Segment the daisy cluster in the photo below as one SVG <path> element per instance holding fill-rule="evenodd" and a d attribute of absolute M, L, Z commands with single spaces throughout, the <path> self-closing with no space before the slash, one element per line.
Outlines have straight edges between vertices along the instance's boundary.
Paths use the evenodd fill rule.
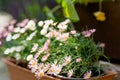
<path fill-rule="evenodd" d="M 94 29 L 86 30 L 81 32 L 77 32 L 72 26 L 71 28 L 71 21 L 68 19 L 62 22 L 55 22 L 52 20 L 39 21 L 26 19 L 21 22 L 16 24 L 16 26 L 13 30 L 13 32 L 11 32 L 7 35 L 6 40 L 6 44 L 5 42 L 6 47 L 4 51 L 5 56 L 9 56 L 16 59 L 17 60 L 26 60 L 28 63 L 28 67 L 32 70 L 30 71 L 36 75 L 36 77 L 40 78 L 45 75 L 47 74 L 52 75 L 60 75 L 65 76 L 70 78 L 71 77 L 82 78 L 87 79 L 91 77 L 92 75 L 92 70 L 94 66 L 96 69 L 100 67 L 98 65 L 97 63 L 100 56 L 104 56 L 103 52 L 104 44 L 96 44 L 93 39 L 92 36 L 96 30 Z"/>
<path fill-rule="evenodd" d="M 0 46 L 4 45 L 3 44 L 4 37 L 5 39 L 7 35 L 11 32 L 13 32 L 14 26 L 14 25 L 16 22 L 16 20 L 14 19 L 8 23 L 5 23 L 0 29 Z M 2 27 L 3 27 L 3 28 L 2 29 Z"/>

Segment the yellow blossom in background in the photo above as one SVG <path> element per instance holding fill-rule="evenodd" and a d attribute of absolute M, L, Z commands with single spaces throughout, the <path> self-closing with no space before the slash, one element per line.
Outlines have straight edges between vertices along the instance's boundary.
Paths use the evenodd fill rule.
<path fill-rule="evenodd" d="M 93 13 L 97 20 L 100 21 L 105 21 L 106 19 L 105 13 L 100 11 L 95 12 Z"/>

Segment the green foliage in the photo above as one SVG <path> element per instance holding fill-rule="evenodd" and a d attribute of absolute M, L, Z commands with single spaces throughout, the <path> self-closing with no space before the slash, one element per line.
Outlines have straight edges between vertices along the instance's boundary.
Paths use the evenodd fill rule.
<path fill-rule="evenodd" d="M 22 19 L 26 18 L 35 19 L 33 18 L 38 19 L 45 19 L 46 17 L 46 15 L 44 15 L 43 11 L 40 4 L 39 5 L 38 0 L 33 0 L 35 1 L 25 3 L 24 5 L 25 11 L 22 9 L 20 9 L 20 18 Z"/>
<path fill-rule="evenodd" d="M 50 7 L 45 6 L 43 11 L 45 12 L 48 19 L 52 19 L 55 20 L 55 18 L 52 11 L 48 8 Z"/>
<path fill-rule="evenodd" d="M 64 16 L 70 19 L 74 22 L 79 20 L 78 14 L 77 13 L 75 9 L 74 2 L 74 0 L 57 0 L 58 3 L 62 5 L 63 9 Z"/>
<path fill-rule="evenodd" d="M 61 21 L 66 18 L 61 14 L 60 8 L 62 7 L 60 5 L 52 6 L 52 8 L 50 8 L 47 4 L 47 0 L 41 0 L 41 3 L 39 3 L 39 0 L 32 0 L 32 2 L 28 2 L 24 4 L 24 6 L 25 10 L 21 9 L 20 10 L 20 19 L 28 18 L 33 19 L 41 20 L 50 19 L 57 21 Z"/>

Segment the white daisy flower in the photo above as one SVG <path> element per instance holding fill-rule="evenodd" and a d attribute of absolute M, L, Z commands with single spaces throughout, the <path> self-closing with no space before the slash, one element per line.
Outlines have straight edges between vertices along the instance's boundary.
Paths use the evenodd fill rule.
<path fill-rule="evenodd" d="M 43 21 L 39 21 L 38 24 L 39 27 L 43 26 L 44 22 Z"/>
<path fill-rule="evenodd" d="M 37 53 L 36 53 L 34 58 L 37 59 L 44 50 L 41 48 L 40 47 Z"/>
<path fill-rule="evenodd" d="M 61 30 L 65 30 L 64 31 L 67 29 L 68 25 L 59 24 L 57 27 Z"/>
<path fill-rule="evenodd" d="M 49 27 L 48 23 L 47 25 L 46 23 L 43 27 L 43 29 L 47 31 Z"/>
<path fill-rule="evenodd" d="M 48 31 L 44 29 L 43 28 L 40 32 L 41 35 L 45 35 L 47 32 Z"/>
<path fill-rule="evenodd" d="M 42 69 L 44 67 L 44 63 L 39 63 L 38 65 L 38 69 Z"/>
<path fill-rule="evenodd" d="M 30 20 L 25 27 L 25 28 L 29 29 L 33 31 L 36 29 L 36 25 L 34 21 L 32 20 Z"/>
<path fill-rule="evenodd" d="M 45 75 L 45 73 L 43 69 L 41 69 L 39 70 L 34 74 L 39 78 L 40 78 Z"/>
<path fill-rule="evenodd" d="M 29 36 L 25 39 L 28 41 L 32 40 L 33 37 L 31 36 Z"/>
<path fill-rule="evenodd" d="M 11 33 L 9 33 L 6 38 L 6 41 L 11 41 L 12 40 L 12 36 Z"/>
<path fill-rule="evenodd" d="M 57 37 L 61 34 L 55 30 L 51 30 L 48 34 L 44 35 L 49 38 L 53 37 Z"/>
<path fill-rule="evenodd" d="M 18 39 L 20 36 L 19 32 L 18 34 L 14 34 L 12 37 L 13 40 Z"/>
<path fill-rule="evenodd" d="M 39 61 L 37 59 L 33 59 L 31 60 L 30 61 L 28 67 L 31 68 L 33 68 L 38 65 L 37 61 Z"/>
<path fill-rule="evenodd" d="M 26 60 L 29 61 L 33 59 L 33 55 L 31 54 L 27 56 Z"/>
<path fill-rule="evenodd" d="M 69 78 L 73 75 L 73 70 L 71 70 L 73 69 L 69 70 L 67 74 Z"/>
<path fill-rule="evenodd" d="M 12 47 L 11 49 L 10 47 L 10 53 L 13 53 L 16 49 L 16 47 Z"/>
<path fill-rule="evenodd" d="M 4 52 L 5 55 L 8 55 L 10 52 L 10 48 L 7 48 Z"/>
<path fill-rule="evenodd" d="M 38 44 L 36 43 L 35 43 L 32 48 L 31 52 L 35 52 L 38 48 Z"/>
<path fill-rule="evenodd" d="M 51 24 L 52 26 L 56 26 L 57 24 L 57 22 Z"/>
<path fill-rule="evenodd" d="M 19 32 L 21 33 L 25 33 L 26 29 L 24 28 L 22 28 L 22 30 L 21 28 Z"/>
<path fill-rule="evenodd" d="M 16 46 L 12 46 L 14 47 L 10 48 L 14 51 L 16 50 Z"/>
<path fill-rule="evenodd" d="M 16 46 L 16 52 L 19 52 L 23 50 L 24 48 L 24 46 Z"/>
<path fill-rule="evenodd" d="M 92 72 L 91 71 L 87 71 L 84 75 L 84 79 L 89 79 L 91 76 Z"/>
<path fill-rule="evenodd" d="M 66 24 L 70 23 L 71 22 L 70 19 L 67 19 L 63 22 Z"/>
<path fill-rule="evenodd" d="M 35 36 L 37 32 L 38 31 L 34 31 L 34 32 L 29 35 L 31 36 Z"/>
<path fill-rule="evenodd" d="M 64 60 L 63 66 L 65 66 L 70 63 L 72 59 L 71 56 L 66 56 L 64 59 Z"/>
<path fill-rule="evenodd" d="M 36 73 L 38 70 L 38 65 L 35 65 L 35 66 L 31 68 L 31 72 L 34 73 Z"/>
<path fill-rule="evenodd" d="M 14 28 L 14 32 L 16 32 L 16 33 L 20 31 L 20 27 L 16 27 L 18 28 Z"/>
<path fill-rule="evenodd" d="M 37 31 L 35 31 L 29 35 L 29 36 L 25 39 L 29 41 L 32 40 L 35 35 L 36 35 Z"/>
<path fill-rule="evenodd" d="M 43 56 L 41 60 L 43 62 L 47 60 L 50 54 L 47 54 Z"/>
<path fill-rule="evenodd" d="M 46 65 L 45 63 L 43 68 L 45 72 L 49 70 L 50 66 L 50 63 L 46 63 Z"/>
<path fill-rule="evenodd" d="M 35 27 L 30 27 L 29 29 L 32 31 L 33 31 L 37 28 Z"/>
<path fill-rule="evenodd" d="M 48 25 L 53 24 L 54 21 L 52 20 L 46 20 L 44 21 L 46 25 L 47 23 Z"/>
<path fill-rule="evenodd" d="M 31 20 L 26 24 L 29 26 L 35 26 L 35 22 L 32 20 Z"/>
<path fill-rule="evenodd" d="M 62 41 L 66 41 L 69 37 L 69 33 L 64 33 L 55 38 L 58 40 Z"/>
<path fill-rule="evenodd" d="M 49 74 L 53 74 L 56 75 L 60 73 L 62 69 L 62 67 L 63 66 L 59 65 L 52 64 L 50 68 L 47 73 Z"/>
<path fill-rule="evenodd" d="M 63 33 L 61 37 L 61 41 L 66 41 L 69 37 L 69 33 Z"/>
<path fill-rule="evenodd" d="M 18 53 L 16 53 L 15 56 L 16 60 L 20 60 L 21 59 L 21 55 Z"/>

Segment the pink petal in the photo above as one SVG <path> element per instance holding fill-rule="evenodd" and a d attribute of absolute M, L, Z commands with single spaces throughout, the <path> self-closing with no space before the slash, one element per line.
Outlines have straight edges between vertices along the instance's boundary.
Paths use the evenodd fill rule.
<path fill-rule="evenodd" d="M 26 23 L 30 20 L 29 19 L 25 19 L 21 22 L 28 24 Z"/>
<path fill-rule="evenodd" d="M 4 36 L 2 37 L 6 37 L 8 34 L 8 32 L 7 31 L 3 31 L 2 35 Z"/>
<path fill-rule="evenodd" d="M 81 60 L 81 58 L 77 58 L 76 61 L 76 62 L 80 62 Z"/>
<path fill-rule="evenodd" d="M 14 25 L 17 21 L 14 19 L 9 23 L 12 25 Z"/>
<path fill-rule="evenodd" d="M 70 33 L 74 35 L 75 33 L 76 35 L 76 31 L 74 30 L 73 29 Z"/>
<path fill-rule="evenodd" d="M 100 45 L 99 43 L 99 47 L 104 48 L 105 47 L 105 43 L 101 43 Z"/>
<path fill-rule="evenodd" d="M 8 30 L 9 32 L 13 32 L 14 31 L 14 27 L 15 26 L 12 25 L 8 26 Z"/>
<path fill-rule="evenodd" d="M 95 29 L 90 29 L 89 31 L 92 33 L 93 33 L 97 30 Z"/>

